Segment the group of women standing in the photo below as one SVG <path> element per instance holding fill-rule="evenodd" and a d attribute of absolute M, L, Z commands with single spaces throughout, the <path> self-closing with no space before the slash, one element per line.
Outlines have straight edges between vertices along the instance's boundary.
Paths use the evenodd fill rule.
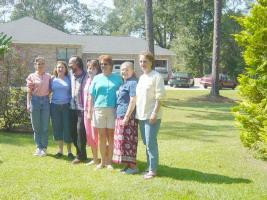
<path fill-rule="evenodd" d="M 121 76 L 112 73 L 112 58 L 107 55 L 100 56 L 98 60 L 92 60 L 87 63 L 87 78 L 79 85 L 82 90 L 78 91 L 76 97 L 72 94 L 77 88 L 76 84 L 72 84 L 69 78 L 67 66 L 62 62 L 58 62 L 53 79 L 41 69 L 45 59 L 36 58 L 35 62 L 36 72 L 32 74 L 27 78 L 28 93 L 28 110 L 31 111 L 31 117 L 35 140 L 37 148 L 35 155 L 42 156 L 46 154 L 47 142 L 47 130 L 49 119 L 49 102 L 48 93 L 52 92 L 51 102 L 50 106 L 53 131 L 54 131 L 54 137 L 58 144 L 57 158 L 63 156 L 63 142 L 67 143 L 68 157 L 73 157 L 70 144 L 75 139 L 77 144 L 84 142 L 80 133 L 77 140 L 70 131 L 69 125 L 73 123 L 66 113 L 68 112 L 70 102 L 81 101 L 84 128 L 86 133 L 86 143 L 91 147 L 93 158 L 87 165 L 96 165 L 96 169 L 103 169 L 101 168 L 113 169 L 112 163 L 125 164 L 125 166 L 121 171 L 126 174 L 134 174 L 138 173 L 138 169 L 136 165 L 136 160 L 138 137 L 138 125 L 139 123 L 142 140 L 146 147 L 146 154 L 148 167 L 144 174 L 145 179 L 153 178 L 156 174 L 158 165 L 158 152 L 157 135 L 160 127 L 161 119 L 161 111 L 160 102 L 165 94 L 164 83 L 160 74 L 153 70 L 154 56 L 149 52 L 144 52 L 139 55 L 139 63 L 143 72 L 138 81 L 135 75 L 133 64 L 130 62 L 124 62 L 121 66 Z M 79 148 L 77 149 L 77 155 L 73 162 L 75 164 L 85 160 L 84 157 L 78 157 Z M 98 149 L 99 149 L 101 160 L 98 160 Z M 74 81 L 81 76 L 74 76 Z M 80 124 L 76 129 L 81 129 Z M 43 93 L 37 93 L 37 91 L 43 91 Z M 48 113 L 44 114 L 45 109 Z M 49 86 L 43 86 L 48 83 Z M 72 66 L 72 71 L 75 71 Z"/>

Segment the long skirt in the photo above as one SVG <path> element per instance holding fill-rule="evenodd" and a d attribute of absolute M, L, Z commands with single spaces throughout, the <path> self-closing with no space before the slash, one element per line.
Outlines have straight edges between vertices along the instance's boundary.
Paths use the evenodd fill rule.
<path fill-rule="evenodd" d="M 96 128 L 92 126 L 92 122 L 90 121 L 88 121 L 87 117 L 87 113 L 85 110 L 84 115 L 84 122 L 86 133 L 86 140 L 87 145 L 92 147 L 93 148 L 97 148 L 98 146 L 98 135 L 97 128 Z"/>
<path fill-rule="evenodd" d="M 115 123 L 114 140 L 114 141 L 113 162 L 118 164 L 122 163 L 129 164 L 136 164 L 137 145 L 138 143 L 138 124 L 136 119 L 131 118 L 126 126 L 121 125 L 123 118 L 117 118 Z"/>

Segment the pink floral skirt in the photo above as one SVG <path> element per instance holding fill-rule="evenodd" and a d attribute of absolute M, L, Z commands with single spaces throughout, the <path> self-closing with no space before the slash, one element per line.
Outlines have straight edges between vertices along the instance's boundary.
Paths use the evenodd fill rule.
<path fill-rule="evenodd" d="M 114 141 L 113 162 L 118 164 L 123 163 L 129 164 L 128 163 L 136 164 L 137 145 L 138 143 L 138 124 L 136 119 L 131 118 L 126 126 L 121 125 L 123 118 L 117 118 L 115 123 L 114 140 Z"/>

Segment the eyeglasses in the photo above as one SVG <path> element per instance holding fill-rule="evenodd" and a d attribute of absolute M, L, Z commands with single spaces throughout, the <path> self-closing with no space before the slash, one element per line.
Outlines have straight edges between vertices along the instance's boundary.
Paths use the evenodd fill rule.
<path fill-rule="evenodd" d="M 100 66 L 108 66 L 110 64 L 108 63 L 100 63 Z"/>

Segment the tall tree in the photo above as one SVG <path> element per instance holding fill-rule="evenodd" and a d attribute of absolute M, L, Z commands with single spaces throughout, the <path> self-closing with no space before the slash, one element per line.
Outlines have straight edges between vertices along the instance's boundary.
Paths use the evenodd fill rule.
<path fill-rule="evenodd" d="M 242 13 L 239 11 L 228 10 L 230 11 L 228 11 L 222 15 L 221 28 L 221 36 L 220 57 L 220 69 L 222 73 L 227 74 L 231 77 L 235 78 L 241 73 L 244 71 L 245 64 L 241 54 L 241 49 L 237 44 L 237 43 L 234 39 L 233 35 L 240 32 L 241 30 L 241 26 L 236 22 L 235 18 L 237 17 L 241 17 Z"/>
<path fill-rule="evenodd" d="M 145 16 L 146 32 L 146 38 L 148 42 L 148 49 L 153 55 L 154 53 L 154 42 L 153 25 L 153 21 L 152 0 L 144 0 L 145 6 Z"/>
<path fill-rule="evenodd" d="M 176 0 L 156 0 L 154 4 L 153 5 L 153 18 L 154 34 L 154 38 L 157 44 L 162 47 L 165 48 L 170 48 L 172 40 L 174 39 L 178 30 L 179 25 L 181 24 L 180 17 L 181 6 L 181 2 Z"/>
<path fill-rule="evenodd" d="M 221 36 L 220 32 L 221 22 L 222 4 L 222 0 L 214 0 L 214 23 L 213 40 L 213 44 L 212 63 L 212 86 L 210 95 L 213 97 L 215 97 L 219 96 L 219 62 L 220 56 L 219 58 L 220 50 L 220 44 Z"/>
<path fill-rule="evenodd" d="M 211 58 L 212 42 L 212 35 L 213 13 L 213 1 L 200 1 L 188 0 L 184 1 L 180 0 L 179 13 L 177 27 L 175 33 L 174 38 L 171 43 L 171 49 L 176 53 L 177 57 L 177 64 L 180 69 L 182 69 L 194 72 L 194 75 L 201 76 L 208 71 L 210 71 Z"/>

